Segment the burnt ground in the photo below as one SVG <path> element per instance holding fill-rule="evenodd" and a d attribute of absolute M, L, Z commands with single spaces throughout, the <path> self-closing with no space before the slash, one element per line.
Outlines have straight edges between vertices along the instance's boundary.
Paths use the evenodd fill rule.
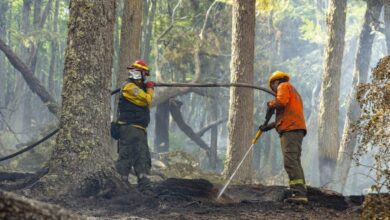
<path fill-rule="evenodd" d="M 55 203 L 76 213 L 101 219 L 211 219 L 332 219 L 359 219 L 361 214 L 361 197 L 345 197 L 330 191 L 326 191 L 315 188 L 309 188 L 308 198 L 310 202 L 306 205 L 296 205 L 283 203 L 286 187 L 282 186 L 247 185 L 238 185 L 230 186 L 223 197 L 217 201 L 215 198 L 218 190 L 222 186 L 214 186 L 209 182 L 202 180 L 193 180 L 169 179 L 164 182 L 155 185 L 153 196 L 144 196 L 134 189 L 132 193 L 115 197 L 109 199 L 99 198 L 81 198 L 70 200 L 66 200 L 46 201 L 51 203 Z"/>

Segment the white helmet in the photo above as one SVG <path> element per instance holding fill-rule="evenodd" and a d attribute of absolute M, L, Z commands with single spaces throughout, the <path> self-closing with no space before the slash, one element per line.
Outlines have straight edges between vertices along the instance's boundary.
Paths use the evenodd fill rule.
<path fill-rule="evenodd" d="M 137 80 L 142 79 L 142 72 L 139 70 L 135 69 L 131 69 L 129 70 L 129 74 L 128 78 L 131 79 Z"/>

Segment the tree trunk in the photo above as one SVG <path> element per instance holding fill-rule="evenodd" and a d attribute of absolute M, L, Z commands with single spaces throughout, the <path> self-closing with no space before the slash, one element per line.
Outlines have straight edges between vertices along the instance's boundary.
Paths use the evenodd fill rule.
<path fill-rule="evenodd" d="M 117 85 L 120 86 L 125 82 L 128 76 L 128 72 L 126 71 L 126 67 L 133 62 L 141 57 L 141 50 L 140 43 L 141 45 L 142 27 L 141 29 L 143 6 L 143 0 L 124 0 L 124 7 L 122 19 L 121 40 L 119 63 L 119 71 L 117 81 Z"/>
<path fill-rule="evenodd" d="M 151 50 L 151 38 L 153 29 L 153 25 L 156 11 L 156 7 L 157 5 L 156 0 L 150 0 L 151 2 L 151 11 L 147 19 L 146 29 L 145 34 L 146 32 L 144 39 L 144 45 L 143 43 L 144 48 L 142 52 L 143 54 L 142 56 L 144 60 L 148 63 L 149 63 L 149 59 Z"/>
<path fill-rule="evenodd" d="M 346 0 L 330 0 L 329 4 L 327 20 L 328 31 L 328 35 L 325 53 L 324 65 L 320 98 L 319 117 L 319 167 L 321 175 L 320 178 L 320 184 L 324 185 L 332 182 L 332 179 L 336 163 L 339 144 L 338 122 L 339 112 L 339 105 L 340 81 L 342 61 L 344 49 L 344 45 L 346 13 Z"/>
<path fill-rule="evenodd" d="M 361 83 L 366 83 L 368 76 L 369 66 L 371 58 L 372 46 L 375 36 L 372 32 L 372 24 L 378 21 L 381 13 L 382 3 L 376 0 L 367 0 L 367 9 L 365 15 L 364 22 L 360 36 L 358 50 L 356 56 L 355 70 L 354 69 L 352 86 L 347 106 L 347 113 L 343 133 L 342 139 L 338 155 L 337 168 L 335 175 L 335 182 L 334 186 L 336 191 L 343 192 L 343 191 L 348 175 L 356 143 L 357 134 L 350 128 L 356 123 L 360 116 L 360 107 L 356 99 L 356 87 Z"/>
<path fill-rule="evenodd" d="M 239 1 L 241 0 L 233 0 L 232 7 L 233 5 L 232 15 L 233 19 L 232 24 L 232 42 L 231 46 L 232 50 L 231 71 L 231 83 L 241 82 L 248 83 L 253 82 L 254 76 L 254 48 L 255 26 L 255 0 Z M 250 146 L 253 134 L 253 105 L 254 97 L 253 90 L 242 88 L 231 88 L 230 93 L 229 121 L 228 126 L 229 133 L 228 138 L 227 155 L 224 174 L 229 177 L 234 171 L 240 161 Z M 249 154 L 236 177 L 242 181 L 251 181 L 251 169 L 252 155 Z"/>
<path fill-rule="evenodd" d="M 383 0 L 384 6 L 384 14 L 385 30 L 386 42 L 387 50 L 387 54 L 390 54 L 390 1 L 386 0 L 384 2 Z"/>
<path fill-rule="evenodd" d="M 115 20 L 115 1 L 101 1 L 87 0 L 81 1 L 71 0 L 69 8 L 69 20 L 68 43 L 66 51 L 62 97 L 62 106 L 60 118 L 61 129 L 57 135 L 56 144 L 49 162 L 49 173 L 33 188 L 50 196 L 61 195 L 83 195 L 88 196 L 100 194 L 102 189 L 106 190 L 109 186 L 118 190 L 118 176 L 113 169 L 110 152 L 109 133 L 110 111 L 110 95 L 109 91 L 111 83 L 114 26 Z"/>
<path fill-rule="evenodd" d="M 31 30 L 30 18 L 31 12 L 31 7 L 34 1 L 30 0 L 23 0 L 22 12 L 21 16 L 21 28 L 20 30 L 26 41 L 21 41 L 19 47 L 19 52 L 21 60 L 27 64 L 29 51 L 28 43 L 32 43 L 26 39 L 28 34 Z M 12 95 L 14 100 L 20 100 L 21 107 L 17 108 L 15 112 L 17 116 L 14 120 L 15 129 L 19 131 L 24 129 L 26 124 L 27 124 L 24 118 L 25 112 L 28 111 L 24 107 L 24 102 L 26 99 L 25 95 L 28 90 L 26 85 L 20 76 L 16 76 L 15 79 L 16 89 L 14 90 Z"/>
<path fill-rule="evenodd" d="M 117 75 L 116 84 L 119 88 L 127 79 L 128 75 L 127 66 L 136 60 L 140 58 L 141 54 L 141 42 L 142 32 L 141 23 L 142 25 L 143 0 L 124 0 L 124 6 L 122 19 L 121 36 L 120 50 L 119 59 L 119 71 Z M 116 118 L 117 104 L 119 99 L 118 95 L 115 100 L 114 109 L 114 114 Z"/>
<path fill-rule="evenodd" d="M 55 91 L 55 89 L 54 78 L 57 72 L 56 64 L 57 64 L 57 59 L 58 47 L 59 47 L 58 43 L 56 39 L 53 39 L 51 42 L 51 57 L 49 69 L 48 87 L 49 93 L 50 91 L 53 95 Z M 53 33 L 57 33 L 58 31 L 58 26 L 59 6 L 59 0 L 56 0 L 55 3 L 55 9 L 53 23 Z"/>
<path fill-rule="evenodd" d="M 214 170 L 214 172 L 217 168 L 218 158 L 217 151 L 218 153 L 218 125 L 219 124 L 215 125 L 211 128 L 210 141 L 210 150 L 209 163 L 210 169 Z M 215 99 L 211 99 L 210 102 L 209 107 L 210 105 L 210 112 L 209 121 L 212 122 L 218 120 L 218 105 Z"/>
<path fill-rule="evenodd" d="M 169 101 L 165 101 L 165 102 L 161 104 L 156 107 L 155 120 L 155 131 L 154 148 L 157 153 L 168 152 L 169 150 L 169 117 L 170 119 L 169 110 Z"/>
<path fill-rule="evenodd" d="M 23 112 L 23 127 L 26 129 L 30 129 L 30 127 L 32 123 L 32 113 L 31 109 L 32 109 L 31 105 L 32 95 L 28 90 L 25 90 L 23 106 L 24 111 Z M 31 52 L 30 50 L 28 61 L 26 61 L 26 63 L 29 67 L 33 75 L 35 74 L 36 65 L 37 59 L 37 55 L 38 47 L 40 43 L 36 44 L 32 41 L 33 46 Z M 33 23 L 34 31 L 38 31 L 40 18 L 42 0 L 36 0 L 34 1 L 33 12 Z"/>
<path fill-rule="evenodd" d="M 0 39 L 4 39 L 5 41 L 6 35 L 6 28 L 7 22 L 6 16 L 9 6 L 8 7 L 8 2 L 2 1 L 0 3 Z M 0 108 L 5 108 L 6 106 L 5 97 L 7 89 L 7 81 L 5 75 L 6 74 L 0 74 L 0 91 L 2 91 L 2 95 L 0 98 Z M 6 72 L 5 64 L 4 55 L 0 53 L 0 68 L 2 68 L 4 72 L 5 70 Z M 4 127 L 3 121 L 1 121 L 0 124 L 0 131 L 2 131 Z"/>

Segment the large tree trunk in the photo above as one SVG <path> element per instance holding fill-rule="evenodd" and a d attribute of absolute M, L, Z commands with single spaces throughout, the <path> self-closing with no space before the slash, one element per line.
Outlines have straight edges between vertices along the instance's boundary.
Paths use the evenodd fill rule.
<path fill-rule="evenodd" d="M 95 195 L 102 192 L 100 190 L 109 187 L 115 188 L 118 179 L 113 167 L 110 155 L 109 132 L 110 110 L 110 92 L 112 63 L 113 45 L 113 35 L 115 19 L 115 1 L 70 0 L 70 11 L 68 41 L 66 52 L 62 96 L 62 107 L 60 119 L 61 129 L 58 134 L 55 147 L 49 162 L 49 172 L 39 183 L 35 185 L 35 189 L 48 195 Z"/>
<path fill-rule="evenodd" d="M 328 36 L 324 58 L 324 67 L 320 97 L 319 118 L 319 128 L 318 133 L 319 143 L 319 156 L 320 184 L 324 185 L 331 182 L 335 168 L 338 151 L 339 143 L 338 125 L 339 109 L 340 78 L 344 46 L 346 11 L 346 0 L 330 0 L 329 4 L 327 21 L 328 31 Z"/>
<path fill-rule="evenodd" d="M 232 4 L 233 8 L 232 15 L 233 19 L 232 26 L 232 41 L 231 80 L 232 83 L 240 82 L 249 83 L 253 82 L 254 74 L 254 48 L 255 26 L 255 0 L 233 0 Z M 250 146 L 253 134 L 253 105 L 254 97 L 253 90 L 242 88 L 234 88 L 230 89 L 230 99 L 229 116 L 228 131 L 229 129 L 227 155 L 224 174 L 230 176 L 234 171 L 240 161 Z M 242 181 L 251 181 L 251 168 L 252 156 L 250 153 L 241 168 L 240 172 L 237 173 L 237 178 Z"/>
<path fill-rule="evenodd" d="M 358 50 L 356 56 L 356 61 L 353 76 L 353 80 L 347 107 L 347 114 L 344 127 L 342 139 L 338 155 L 334 189 L 342 193 L 347 179 L 352 157 L 356 144 L 357 133 L 352 130 L 352 127 L 360 117 L 360 107 L 356 99 L 356 89 L 359 83 L 366 83 L 368 76 L 369 67 L 371 58 L 372 46 L 375 36 L 372 32 L 372 27 L 373 23 L 378 21 L 381 13 L 382 3 L 377 0 L 367 0 L 367 7 L 364 22 L 360 36 Z"/>

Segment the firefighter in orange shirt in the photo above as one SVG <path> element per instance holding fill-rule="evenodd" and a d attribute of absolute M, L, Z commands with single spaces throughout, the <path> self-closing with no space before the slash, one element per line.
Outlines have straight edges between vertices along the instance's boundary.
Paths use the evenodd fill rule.
<path fill-rule="evenodd" d="M 289 83 L 290 77 L 288 74 L 280 71 L 276 71 L 269 77 L 269 86 L 276 94 L 276 98 L 273 100 L 268 102 L 267 106 L 269 110 L 276 109 L 276 121 L 270 124 L 265 124 L 259 127 L 264 132 L 276 128 L 276 129 L 280 136 L 281 143 L 284 161 L 284 167 L 289 177 L 289 184 L 291 191 L 291 193 L 285 201 L 286 202 L 308 203 L 304 174 L 301 164 L 302 141 L 306 133 L 306 127 L 303 109 L 303 105 L 301 97 L 294 87 Z"/>

